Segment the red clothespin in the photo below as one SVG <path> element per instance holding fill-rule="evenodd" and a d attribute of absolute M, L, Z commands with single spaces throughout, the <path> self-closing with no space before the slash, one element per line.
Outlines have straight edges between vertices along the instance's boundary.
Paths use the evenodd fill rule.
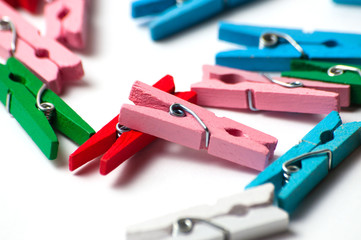
<path fill-rule="evenodd" d="M 106 175 L 126 160 L 156 139 L 156 137 L 134 130 L 127 131 L 127 128 L 122 127 L 118 127 L 119 115 L 118 115 L 94 135 L 86 142 L 77 149 L 74 153 L 70 155 L 69 162 L 69 169 L 72 171 L 76 169 L 95 158 L 103 154 L 103 155 L 100 161 L 100 173 Z M 165 92 L 174 94 L 175 88 L 174 82 L 172 76 L 167 75 L 152 86 Z M 196 96 L 194 92 L 179 92 L 174 95 L 191 102 L 196 102 Z M 124 131 L 119 137 L 117 137 L 118 133 Z"/>
<path fill-rule="evenodd" d="M 3 0 L 12 6 L 16 8 L 19 7 L 21 7 L 27 10 L 32 13 L 36 13 L 39 7 L 40 0 Z"/>
<path fill-rule="evenodd" d="M 346 85 L 311 81 L 281 77 L 271 78 L 266 75 L 262 75 L 258 73 L 218 66 L 213 66 L 207 65 L 203 67 L 204 74 L 203 81 L 192 85 L 192 91 L 197 92 L 197 104 L 203 106 L 243 109 L 249 109 L 255 111 L 261 110 L 308 113 L 326 114 L 334 110 L 339 111 L 341 107 L 349 106 L 350 102 L 350 87 Z"/>
<path fill-rule="evenodd" d="M 138 81 L 133 86 L 129 99 L 136 105 L 123 104 L 119 118 L 119 123 L 133 129 L 170 141 L 198 150 L 201 149 L 206 149 L 209 154 L 231 161 L 238 164 L 258 170 L 264 169 L 268 164 L 269 160 L 272 156 L 277 143 L 277 139 L 271 136 L 227 118 L 218 117 L 213 113 L 201 107 L 164 92 Z"/>
<path fill-rule="evenodd" d="M 1 57 L 6 58 L 10 56 L 14 56 L 40 77 L 48 86 L 50 88 L 57 93 L 61 93 L 64 80 L 76 80 L 81 78 L 84 74 L 82 64 L 80 58 L 75 55 L 70 51 L 57 42 L 49 38 L 45 37 L 39 35 L 39 31 L 22 17 L 19 13 L 4 2 L 0 2 L 0 17 L 11 23 L 13 27 L 12 32 L 6 31 L 0 31 L 0 53 Z M 16 45 L 16 50 L 14 50 L 12 45 Z M 16 37 L 14 42 L 14 36 Z M 1 29 L 5 30 L 9 29 Z"/>
<path fill-rule="evenodd" d="M 45 17 L 46 21 L 46 36 L 57 40 L 67 46 L 77 49 L 83 49 L 86 44 L 86 12 L 87 0 L 55 0 L 45 5 L 44 12 Z"/>

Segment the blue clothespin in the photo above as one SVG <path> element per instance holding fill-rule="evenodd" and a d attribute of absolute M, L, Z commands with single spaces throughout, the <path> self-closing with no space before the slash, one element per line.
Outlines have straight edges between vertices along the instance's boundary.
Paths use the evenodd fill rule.
<path fill-rule="evenodd" d="M 235 7 L 254 0 L 137 0 L 132 3 L 132 17 L 135 18 L 141 17 L 149 15 L 157 14 L 154 20 L 150 22 L 150 26 L 151 36 L 153 40 L 160 40 L 205 20 L 227 9 Z"/>
<path fill-rule="evenodd" d="M 269 182 L 273 183 L 275 187 L 275 197 L 278 203 L 279 207 L 291 213 L 313 188 L 326 177 L 329 171 L 334 168 L 345 158 L 361 144 L 361 122 L 354 122 L 342 124 L 339 114 L 333 111 L 305 136 L 300 143 L 292 148 L 285 154 L 270 165 L 253 180 L 247 187 L 248 188 L 260 185 Z"/>
<path fill-rule="evenodd" d="M 216 64 L 229 67 L 257 71 L 285 71 L 290 70 L 290 60 L 299 58 L 341 62 L 339 63 L 361 64 L 361 35 L 357 34 L 353 34 L 317 31 L 312 33 L 306 33 L 301 30 L 278 28 L 262 27 L 243 25 L 238 25 L 227 23 L 221 23 L 219 30 L 219 39 L 222 40 L 246 46 L 247 50 L 237 50 L 221 52 L 216 55 Z"/>
<path fill-rule="evenodd" d="M 360 5 L 361 5 L 361 0 L 332 0 L 336 3 L 345 4 Z"/>

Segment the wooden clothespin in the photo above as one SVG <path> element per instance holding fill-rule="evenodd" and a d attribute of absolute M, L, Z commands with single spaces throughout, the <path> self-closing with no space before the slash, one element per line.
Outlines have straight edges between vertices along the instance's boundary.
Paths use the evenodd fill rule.
<path fill-rule="evenodd" d="M 262 75 L 258 73 L 218 66 L 205 65 L 203 68 L 203 80 L 192 85 L 192 91 L 197 92 L 197 104 L 203 106 L 243 109 L 249 109 L 253 111 L 263 110 L 291 112 L 327 114 L 333 110 L 339 111 L 341 106 L 348 106 L 350 98 L 350 90 L 349 86 L 340 84 L 332 84 L 320 82 L 309 81 L 301 79 L 283 78 L 272 78 L 266 75 Z"/>
<path fill-rule="evenodd" d="M 361 5 L 361 0 L 333 0 L 335 3 L 344 4 L 357 5 Z"/>
<path fill-rule="evenodd" d="M 246 50 L 236 50 L 221 52 L 216 55 L 216 64 L 229 67 L 247 70 L 262 71 L 285 71 L 289 70 L 291 60 L 300 58 L 318 60 L 331 60 L 346 63 L 361 64 L 361 52 L 360 48 L 361 34 L 354 34 L 331 32 L 316 31 L 312 33 L 307 33 L 297 29 L 293 29 L 266 27 L 262 27 L 245 25 L 238 25 L 227 23 L 221 23 L 219 30 L 219 39 L 233 43 L 246 46 Z"/>
<path fill-rule="evenodd" d="M 4 2 L 0 1 L 0 16 L 2 23 L 5 27 L 1 30 L 12 30 L 10 31 L 0 31 L 0 56 L 6 59 L 10 56 L 14 56 L 29 68 L 48 85 L 48 87 L 58 94 L 62 92 L 64 81 L 69 80 L 79 80 L 84 74 L 82 64 L 80 58 L 75 55 L 70 51 L 57 42 L 49 38 L 40 36 L 38 30 L 23 18 L 19 13 Z"/>
<path fill-rule="evenodd" d="M 124 104 L 121 109 L 119 120 L 120 124 L 124 125 L 130 128 L 198 150 L 205 149 L 210 154 L 256 170 L 263 170 L 268 164 L 269 160 L 272 156 L 277 143 L 277 139 L 271 136 L 227 118 L 218 117 L 213 113 L 199 106 L 193 104 L 138 81 L 133 86 L 129 99 L 134 102 L 135 105 Z"/>
<path fill-rule="evenodd" d="M 87 1 L 85 0 L 55 0 L 51 2 L 46 4 L 44 9 L 44 13 L 46 21 L 46 36 L 56 40 L 71 48 L 79 49 L 83 49 L 86 45 L 86 29 Z"/>
<path fill-rule="evenodd" d="M 179 0 L 137 0 L 132 3 L 132 17 L 135 18 L 156 14 L 155 18 L 151 21 L 149 26 L 151 34 L 152 40 L 161 40 L 180 31 L 206 20 L 228 9 L 229 9 L 254 0 Z"/>
<path fill-rule="evenodd" d="M 289 217 L 287 213 L 273 204 L 274 196 L 274 186 L 271 184 L 264 184 L 264 185 L 254 188 L 230 197 L 221 199 L 213 206 L 203 205 L 175 213 L 146 222 L 132 226 L 127 229 L 127 240 L 156 240 L 207 239 L 217 240 L 232 239 L 251 239 L 269 236 L 269 235 L 284 231 L 288 228 Z"/>
<path fill-rule="evenodd" d="M 307 79 L 320 81 L 350 85 L 351 89 L 351 103 L 356 104 L 361 104 L 361 65 L 340 64 L 329 62 L 310 61 L 304 60 L 292 60 L 291 63 L 291 71 L 282 72 L 282 76 Z"/>
<path fill-rule="evenodd" d="M 334 169 L 337 165 L 357 148 L 361 145 L 361 122 L 342 123 L 338 112 L 332 112 L 324 119 L 303 138 L 300 143 L 292 148 L 281 157 L 274 162 L 258 175 L 255 180 L 250 183 L 247 188 L 261 185 L 268 182 L 273 183 L 275 187 L 275 194 L 279 207 L 290 213 L 293 212 L 298 205 L 315 186 L 325 178 L 330 170 Z"/>
<path fill-rule="evenodd" d="M 59 131 L 79 145 L 86 141 L 94 132 L 94 131 L 85 121 L 52 91 L 48 89 L 41 81 L 16 59 L 11 57 L 7 61 L 6 65 L 0 65 L 0 100 L 6 107 L 38 146 L 48 159 L 54 159 L 57 157 L 58 145 L 58 139 L 54 132 L 53 128 Z"/>
<path fill-rule="evenodd" d="M 138 131 L 132 130 L 123 126 L 118 126 L 119 119 L 119 115 L 118 115 L 76 150 L 69 158 L 69 169 L 72 171 L 76 169 L 95 158 L 103 154 L 103 155 L 100 161 L 100 173 L 106 175 L 117 167 L 122 163 L 155 140 L 157 138 Z M 185 100 L 192 102 L 196 102 L 196 94 L 193 92 L 182 92 L 174 93 L 175 89 L 174 81 L 172 76 L 167 75 L 152 86 L 154 87 L 168 93 L 173 94 Z"/>
<path fill-rule="evenodd" d="M 54 39 L 67 46 L 74 49 L 83 49 L 86 45 L 86 27 L 87 0 L 46 0 L 44 6 L 44 12 L 46 23 L 46 36 L 50 38 Z M 39 0 L 4 0 L 14 8 L 22 7 L 32 13 L 37 13 L 41 5 Z"/>
<path fill-rule="evenodd" d="M 16 8 L 20 7 L 27 10 L 28 11 L 32 13 L 36 13 L 38 11 L 39 7 L 41 1 L 39 0 L 2 0 L 4 1 L 11 5 L 12 7 Z"/>

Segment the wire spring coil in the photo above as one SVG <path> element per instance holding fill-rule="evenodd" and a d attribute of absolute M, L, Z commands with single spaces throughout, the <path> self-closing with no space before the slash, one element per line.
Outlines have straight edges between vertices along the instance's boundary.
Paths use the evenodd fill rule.
<path fill-rule="evenodd" d="M 48 121 L 50 122 L 54 114 L 55 107 L 52 103 L 46 102 L 41 102 L 41 99 L 44 92 L 47 88 L 48 87 L 44 84 L 39 90 L 37 94 L 36 100 L 36 104 L 38 109 L 43 112 Z"/>
<path fill-rule="evenodd" d="M 184 117 L 186 116 L 186 112 L 193 116 L 195 118 L 205 131 L 206 132 L 205 147 L 208 148 L 210 139 L 210 132 L 208 128 L 195 112 L 183 105 L 178 103 L 175 103 L 171 105 L 169 109 L 169 113 L 173 116 L 180 117 Z"/>
<path fill-rule="evenodd" d="M 308 158 L 316 155 L 325 154 L 325 152 L 328 156 L 328 161 L 329 159 L 328 166 L 328 170 L 331 170 L 332 166 L 332 152 L 328 149 L 324 149 L 318 151 L 306 153 L 299 156 L 291 159 L 283 163 L 282 167 L 283 171 L 283 175 L 285 183 L 288 183 L 292 174 L 299 171 L 300 169 L 301 168 L 295 165 L 294 164 L 306 158 Z"/>
<path fill-rule="evenodd" d="M 120 125 L 119 121 L 116 125 L 117 137 L 119 138 L 123 133 L 128 132 L 131 130 L 131 129 L 125 126 L 121 125 Z"/>
<path fill-rule="evenodd" d="M 301 58 L 307 58 L 307 54 L 305 53 L 303 49 L 290 35 L 282 33 L 270 32 L 266 32 L 260 36 L 259 43 L 259 48 L 262 49 L 265 47 L 272 47 L 278 44 L 280 39 L 284 39 L 285 40 L 289 43 L 301 54 Z"/>
<path fill-rule="evenodd" d="M 330 67 L 327 72 L 329 76 L 334 77 L 334 76 L 338 76 L 344 74 L 345 71 L 350 71 L 358 73 L 360 76 L 361 78 L 361 70 L 355 67 L 344 65 L 337 65 Z"/>

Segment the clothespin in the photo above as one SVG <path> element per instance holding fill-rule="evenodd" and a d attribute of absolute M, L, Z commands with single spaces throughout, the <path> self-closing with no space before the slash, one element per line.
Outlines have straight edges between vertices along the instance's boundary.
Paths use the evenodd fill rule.
<path fill-rule="evenodd" d="M 40 1 L 38 0 L 2 0 L 4 1 L 11 5 L 12 7 L 16 8 L 21 7 L 27 10 L 32 13 L 36 13 L 39 7 L 40 3 Z"/>
<path fill-rule="evenodd" d="M 359 5 L 361 5 L 361 0 L 333 0 L 335 3 L 344 4 Z"/>
<path fill-rule="evenodd" d="M 202 149 L 206 149 L 209 154 L 225 159 L 244 166 L 259 170 L 263 170 L 272 156 L 277 143 L 277 139 L 260 131 L 256 130 L 227 118 L 218 117 L 213 113 L 199 106 L 193 104 L 138 81 L 134 83 L 129 99 L 136 105 L 124 104 L 121 109 L 119 119 L 119 123 L 133 129 L 198 150 Z"/>
<path fill-rule="evenodd" d="M 12 114 L 41 150 L 49 159 L 54 159 L 57 157 L 58 145 L 58 139 L 54 132 L 53 127 L 78 144 L 85 142 L 94 132 L 92 128 L 52 91 L 48 89 L 41 81 L 16 59 L 11 57 L 7 61 L 6 65 L 0 65 L 0 100 L 6 107 L 11 115 Z"/>
<path fill-rule="evenodd" d="M 332 61 L 337 61 L 345 63 L 361 64 L 361 52 L 360 48 L 361 38 L 361 34 L 356 34 L 329 32 L 316 31 L 312 33 L 307 33 L 297 29 L 276 28 L 270 27 L 261 27 L 245 25 L 238 25 L 227 23 L 221 23 L 219 30 L 219 39 L 233 43 L 246 46 L 246 50 L 236 50 L 221 52 L 216 55 L 216 64 L 224 66 L 247 70 L 262 71 L 285 71 L 289 70 L 291 60 L 301 58 L 306 59 Z"/>
<path fill-rule="evenodd" d="M 154 20 L 151 21 L 149 26 L 151 34 L 152 40 L 160 40 L 212 17 L 228 9 L 229 9 L 254 0 L 137 0 L 132 3 L 132 17 L 136 18 L 154 14 L 157 14 Z"/>
<path fill-rule="evenodd" d="M 69 169 L 72 171 L 76 169 L 95 158 L 103 154 L 103 155 L 100 161 L 100 173 L 106 175 L 117 167 L 122 163 L 156 139 L 156 137 L 140 132 L 128 128 L 123 126 L 118 126 L 119 119 L 119 115 L 118 115 L 76 150 L 69 158 Z M 152 86 L 163 91 L 177 96 L 185 100 L 192 102 L 196 102 L 196 94 L 193 92 L 182 92 L 174 93 L 175 89 L 174 81 L 172 76 L 167 75 Z"/>
<path fill-rule="evenodd" d="M 76 80 L 81 78 L 84 73 L 80 58 L 75 55 L 65 47 L 50 38 L 40 36 L 38 30 L 28 22 L 12 8 L 4 2 L 0 2 L 0 18 L 2 18 L 2 26 L 7 22 L 6 28 L 2 28 L 2 30 L 11 30 L 11 32 L 7 31 L 0 31 L 0 56 L 6 59 L 10 56 L 16 57 L 47 84 L 49 88 L 53 90 L 57 93 L 61 93 L 63 84 L 65 80 Z"/>
<path fill-rule="evenodd" d="M 63 44 L 72 48 L 79 49 L 83 49 L 86 44 L 86 12 L 87 0 L 55 0 L 45 5 L 44 11 L 46 22 L 46 36 L 55 39 Z"/>
<path fill-rule="evenodd" d="M 291 213 L 313 188 L 326 177 L 329 171 L 335 168 L 338 164 L 355 150 L 361 143 L 361 122 L 342 123 L 338 112 L 332 112 L 324 119 L 303 138 L 300 143 L 292 148 L 285 154 L 270 165 L 262 172 L 246 187 L 249 188 L 261 185 L 265 183 L 270 182 L 274 184 L 276 197 L 279 207 Z"/>
<path fill-rule="evenodd" d="M 243 109 L 249 109 L 253 111 L 265 110 L 274 111 L 327 114 L 334 110 L 339 111 L 341 104 L 348 106 L 350 98 L 350 89 L 347 85 L 308 81 L 301 79 L 284 78 L 280 77 L 276 78 L 272 78 L 266 75 L 262 75 L 258 73 L 218 66 L 205 65 L 203 68 L 203 80 L 192 85 L 191 89 L 197 93 L 197 104 L 202 106 Z"/>
<path fill-rule="evenodd" d="M 127 240 L 156 240 L 205 239 L 219 240 L 230 239 L 251 239 L 263 237 L 280 232 L 285 231 L 288 227 L 289 218 L 287 213 L 281 209 L 273 205 L 274 187 L 272 184 L 263 184 L 265 185 L 250 189 L 236 195 L 218 200 L 216 204 L 212 206 L 208 205 L 203 205 L 168 215 L 157 219 L 132 226 L 127 229 Z"/>
<path fill-rule="evenodd" d="M 361 104 L 361 66 L 349 64 L 340 64 L 329 62 L 310 61 L 304 60 L 292 60 L 291 63 L 291 71 L 282 72 L 282 76 L 307 79 L 327 82 L 343 84 L 350 85 L 351 89 L 351 103 L 356 104 Z"/>

